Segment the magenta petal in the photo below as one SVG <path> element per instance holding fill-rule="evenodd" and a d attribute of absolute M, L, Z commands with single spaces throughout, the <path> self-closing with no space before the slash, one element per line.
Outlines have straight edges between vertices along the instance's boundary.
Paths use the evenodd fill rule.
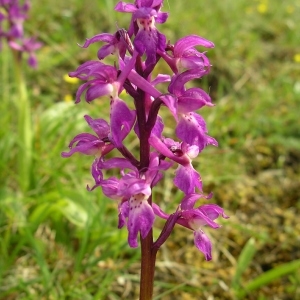
<path fill-rule="evenodd" d="M 111 95 L 113 91 L 113 87 L 112 84 L 108 83 L 99 83 L 97 82 L 89 87 L 86 92 L 86 96 L 85 97 L 87 102 L 90 102 L 95 99 L 105 95 Z"/>
<path fill-rule="evenodd" d="M 141 179 L 137 180 L 133 182 L 133 183 L 128 186 L 128 193 L 134 195 L 142 194 L 148 197 L 145 198 L 148 198 L 151 194 L 151 189 L 149 184 L 144 181 L 146 180 Z"/>
<path fill-rule="evenodd" d="M 218 143 L 213 137 L 207 136 L 207 143 L 208 145 L 212 145 L 217 147 L 218 145 Z"/>
<path fill-rule="evenodd" d="M 151 135 L 154 135 L 158 137 L 159 138 L 163 137 L 162 136 L 162 133 L 164 128 L 164 124 L 162 118 L 158 115 L 154 126 L 151 132 Z M 139 137 L 139 134 L 138 135 Z"/>
<path fill-rule="evenodd" d="M 135 4 L 140 8 L 141 7 L 149 7 L 159 9 L 161 6 L 163 2 L 163 0 L 135 0 Z"/>
<path fill-rule="evenodd" d="M 89 39 L 86 39 L 85 43 L 80 47 L 85 48 L 89 47 L 90 44 L 101 41 L 102 42 L 104 42 L 111 43 L 114 39 L 115 38 L 114 35 L 106 33 L 102 33 L 102 34 L 95 35 L 95 36 Z"/>
<path fill-rule="evenodd" d="M 147 93 L 154 98 L 160 97 L 161 95 L 161 93 L 149 82 L 138 74 L 133 70 L 132 69 L 128 75 L 128 79 L 135 85 Z"/>
<path fill-rule="evenodd" d="M 181 208 L 184 210 L 188 210 L 193 209 L 194 206 L 196 202 L 199 198 L 211 199 L 213 195 L 212 193 L 211 193 L 207 195 L 199 194 L 189 194 L 184 197 L 181 202 Z M 199 207 L 201 208 L 206 206 L 207 205 L 203 205 Z M 207 212 L 208 217 L 210 217 L 210 216 Z M 201 211 L 203 211 L 202 208 Z M 213 218 L 212 220 L 214 220 Z"/>
<path fill-rule="evenodd" d="M 98 164 L 101 169 L 108 169 L 119 168 L 120 170 L 129 169 L 136 171 L 136 169 L 127 159 L 119 157 L 115 157 L 103 161 L 99 161 L 99 164 Z"/>
<path fill-rule="evenodd" d="M 177 170 L 176 169 L 176 174 L 174 180 L 174 184 L 181 190 L 186 194 L 191 194 L 195 192 L 195 188 L 197 188 L 202 191 L 202 185 L 201 178 L 198 172 L 190 165 L 188 166 L 179 166 Z"/>
<path fill-rule="evenodd" d="M 37 66 L 37 61 L 36 57 L 34 53 L 31 53 L 29 56 L 28 61 L 28 65 L 33 68 L 36 68 Z"/>
<path fill-rule="evenodd" d="M 122 192 L 120 189 L 120 180 L 114 177 L 110 177 L 112 178 L 105 180 L 104 179 L 101 185 L 103 194 L 109 198 L 116 200 L 121 200 L 123 197 Z"/>
<path fill-rule="evenodd" d="M 119 205 L 119 212 L 118 219 L 119 217 L 118 228 L 121 229 L 126 223 L 126 218 L 128 217 L 129 211 L 129 204 L 127 200 Z"/>
<path fill-rule="evenodd" d="M 183 68 L 187 69 L 191 69 L 200 68 L 202 69 L 210 67 L 210 63 L 208 59 L 204 54 L 198 53 L 197 55 L 191 56 L 184 56 L 180 58 L 180 63 Z M 187 55 L 186 53 L 185 55 Z"/>
<path fill-rule="evenodd" d="M 100 151 L 104 144 L 104 143 L 98 140 L 96 140 L 92 142 L 86 142 L 76 146 L 68 152 L 62 152 L 61 156 L 65 158 L 70 156 L 77 152 L 79 152 L 86 155 L 95 155 Z"/>
<path fill-rule="evenodd" d="M 177 118 L 177 110 L 178 100 L 176 96 L 170 95 L 162 95 L 160 98 L 169 109 L 172 114 L 177 122 L 178 119 Z"/>
<path fill-rule="evenodd" d="M 165 143 L 161 141 L 161 139 L 154 135 L 151 135 L 149 139 L 148 140 L 150 145 L 154 147 L 158 152 L 176 162 L 183 165 L 185 165 L 190 162 L 189 161 L 186 156 L 181 156 L 181 157 L 174 155 L 172 151 L 169 149 Z"/>
<path fill-rule="evenodd" d="M 230 218 L 224 212 L 224 210 L 219 206 L 215 204 L 205 204 L 199 207 L 200 212 L 201 211 L 208 216 L 211 220 L 215 220 L 217 218 L 221 215 L 224 218 Z"/>
<path fill-rule="evenodd" d="M 71 141 L 68 148 L 72 148 L 75 143 L 77 143 L 77 145 L 82 143 L 93 142 L 99 139 L 95 136 L 89 133 L 83 133 L 76 135 Z"/>
<path fill-rule="evenodd" d="M 94 81 L 87 82 L 81 85 L 78 89 L 76 93 L 76 100 L 75 102 L 76 104 L 80 102 L 81 100 L 81 96 L 87 87 L 89 87 L 90 84 L 96 81 L 97 80 L 92 80 Z M 72 77 L 71 75 L 70 77 Z"/>
<path fill-rule="evenodd" d="M 194 231 L 194 241 L 195 245 L 204 255 L 206 260 L 208 261 L 212 259 L 212 247 L 211 242 L 209 239 L 202 230 L 196 230 L 198 231 Z"/>
<path fill-rule="evenodd" d="M 147 56 L 146 63 L 147 66 L 155 63 L 156 61 L 156 53 L 158 48 L 160 51 L 164 51 L 164 50 L 166 43 L 166 37 L 155 29 L 150 30 L 152 31 L 140 30 L 138 33 L 134 41 L 134 45 L 139 54 L 143 55 L 145 52 Z"/>
<path fill-rule="evenodd" d="M 119 2 L 118 2 L 114 9 L 115 10 L 121 12 L 128 13 L 132 13 L 136 11 L 137 9 L 137 7 L 135 5 L 126 3 L 122 1 L 121 1 Z"/>
<path fill-rule="evenodd" d="M 157 16 L 157 12 L 156 10 L 149 7 L 141 7 L 135 12 L 133 16 L 134 20 L 141 19 L 148 19 L 154 16 L 154 17 Z"/>
<path fill-rule="evenodd" d="M 206 134 L 207 131 L 205 122 L 203 118 L 199 115 L 195 113 L 187 113 L 189 114 L 184 114 L 180 120 L 176 128 L 176 133 L 177 137 L 181 139 L 183 141 L 191 145 L 196 145 L 199 147 L 199 151 L 202 151 L 208 144 L 212 144 L 210 140 Z"/>
<path fill-rule="evenodd" d="M 8 43 L 11 48 L 18 51 L 22 51 L 23 49 L 23 47 L 14 41 L 9 41 Z"/>
<path fill-rule="evenodd" d="M 183 210 L 192 209 L 193 209 L 194 206 L 196 202 L 201 196 L 202 195 L 198 194 L 192 193 L 194 194 L 189 194 L 184 197 L 181 202 L 181 207 Z"/>
<path fill-rule="evenodd" d="M 76 77 L 83 80 L 88 80 L 89 77 L 93 70 L 101 68 L 102 65 L 103 67 L 103 63 L 98 61 L 87 61 L 81 65 L 74 71 L 69 73 L 69 76 L 72 77 Z"/>
<path fill-rule="evenodd" d="M 181 113 L 186 113 L 190 112 L 195 111 L 206 105 L 207 106 L 214 106 L 212 105 L 210 96 L 204 91 L 202 89 L 196 88 L 191 88 L 186 91 L 181 95 L 183 96 L 178 97 L 178 112 Z"/>
<path fill-rule="evenodd" d="M 87 186 L 87 189 L 88 191 L 92 191 L 93 190 L 99 186 L 101 186 L 103 182 L 103 176 L 102 171 L 98 168 L 97 163 L 98 165 L 98 159 L 95 159 L 92 165 L 91 172 L 95 182 L 95 185 L 92 187 Z"/>
<path fill-rule="evenodd" d="M 115 51 L 115 46 L 110 44 L 106 45 L 105 45 L 99 49 L 97 55 L 100 60 L 101 60 L 108 56 L 109 55 L 114 53 Z"/>
<path fill-rule="evenodd" d="M 159 12 L 156 18 L 155 19 L 156 23 L 162 24 L 165 23 L 169 15 L 168 13 L 164 12 Z"/>
<path fill-rule="evenodd" d="M 105 120 L 101 119 L 94 119 L 87 115 L 84 116 L 84 117 L 86 121 L 93 131 L 97 134 L 100 139 L 107 137 L 110 131 L 110 129 L 109 125 Z"/>
<path fill-rule="evenodd" d="M 160 7 L 162 4 L 164 0 L 152 0 L 151 8 L 152 7 Z"/>
<path fill-rule="evenodd" d="M 130 197 L 132 198 L 129 201 L 129 213 L 127 226 L 129 231 L 128 240 L 130 247 L 138 247 L 137 236 L 139 231 L 143 239 L 147 236 L 153 225 L 155 217 L 154 213 L 152 208 L 147 201 L 148 200 L 143 200 L 139 199 L 139 195 Z"/>
<path fill-rule="evenodd" d="M 114 99 L 111 105 L 111 130 L 113 139 L 116 145 L 116 147 L 121 147 L 122 145 L 122 141 L 129 132 L 134 124 L 135 118 L 135 111 L 131 111 L 128 107 L 125 102 L 119 99 Z"/>
<path fill-rule="evenodd" d="M 196 69 L 188 70 L 178 75 L 176 75 L 172 77 L 171 82 L 168 89 L 170 93 L 172 93 L 176 95 L 177 96 L 181 96 L 184 92 L 184 84 L 194 79 L 200 78 L 205 75 L 208 74 L 208 70 L 204 70 L 203 68 L 198 68 Z"/>
<path fill-rule="evenodd" d="M 196 35 L 190 35 L 180 39 L 175 43 L 174 48 L 174 53 L 175 57 L 179 57 L 188 49 L 192 47 L 199 46 L 203 46 L 207 48 L 213 48 L 214 46 L 214 44 L 212 42 L 201 37 Z"/>
<path fill-rule="evenodd" d="M 189 210 L 182 211 L 182 217 L 187 220 L 189 221 L 189 227 L 193 229 L 193 230 L 197 230 L 202 226 L 207 225 L 215 229 L 219 228 L 220 226 L 211 219 L 210 218 L 209 216 L 202 211 L 201 210 L 201 206 L 197 208 Z"/>
<path fill-rule="evenodd" d="M 157 204 L 153 203 L 152 202 L 152 207 L 155 214 L 156 215 L 161 218 L 165 219 L 169 219 L 168 218 L 170 215 L 161 210 L 161 209 Z"/>

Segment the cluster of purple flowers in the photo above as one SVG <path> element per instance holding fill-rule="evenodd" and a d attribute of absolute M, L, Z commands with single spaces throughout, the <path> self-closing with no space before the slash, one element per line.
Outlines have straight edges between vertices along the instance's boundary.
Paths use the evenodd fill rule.
<path fill-rule="evenodd" d="M 102 119 L 94 119 L 89 116 L 85 116 L 86 121 L 95 134 L 83 133 L 76 136 L 69 145 L 71 151 L 62 153 L 62 157 L 68 157 L 78 152 L 95 157 L 91 170 L 95 183 L 89 190 L 101 187 L 104 194 L 118 203 L 119 219 L 118 227 L 121 228 L 126 225 L 128 230 L 128 242 L 131 247 L 138 247 L 138 232 L 144 239 L 151 229 L 156 216 L 166 219 L 169 227 L 176 223 L 193 230 L 195 246 L 204 254 L 207 260 L 211 260 L 211 242 L 202 229 L 205 224 L 215 229 L 220 226 L 213 221 L 220 216 L 227 218 L 222 208 L 214 204 L 195 205 L 200 198 L 209 199 L 212 195 L 204 196 L 202 192 L 202 183 L 200 175 L 194 168 L 192 162 L 207 145 L 217 146 L 217 141 L 208 135 L 205 120 L 195 111 L 204 106 L 213 106 L 209 94 L 197 87 L 187 88 L 185 84 L 194 79 L 200 78 L 209 73 L 211 65 L 205 53 L 200 52 L 194 47 L 201 46 L 208 48 L 214 47 L 213 43 L 197 35 L 191 35 L 181 38 L 174 45 L 167 41 L 165 35 L 158 31 L 155 24 L 167 22 L 168 13 L 161 11 L 163 0 L 136 0 L 133 4 L 120 1 L 114 9 L 119 12 L 133 14 L 128 30 L 120 29 L 114 34 L 103 33 L 86 40 L 82 47 L 86 48 L 94 42 L 105 42 L 98 52 L 98 60 L 85 62 L 68 75 L 86 81 L 79 88 L 76 95 L 76 103 L 80 102 L 84 94 L 86 102 L 90 102 L 99 97 L 107 95 L 110 99 L 110 123 Z M 185 194 L 175 214 L 168 215 L 160 208 L 159 204 L 152 200 L 152 189 L 163 177 L 163 173 L 174 165 L 178 166 L 174 177 L 174 185 Z M 158 113 L 161 106 L 167 107 L 176 121 L 175 132 L 178 142 L 163 135 L 164 123 Z M 140 156 L 137 160 L 123 142 L 132 129 L 140 141 Z M 161 58 L 169 66 L 172 76 L 161 74 L 152 79 L 152 72 Z M 131 110 L 119 96 L 123 90 L 132 97 L 135 109 Z M 111 54 L 115 54 L 118 60 L 113 67 L 100 61 Z M 118 168 L 120 176 L 105 178 L 103 170 Z M 155 86 L 161 83 L 168 83 L 168 93 L 161 93 Z M 160 245 L 165 239 L 164 235 L 170 234 L 170 230 L 166 228 L 155 245 Z M 120 153 L 121 157 L 107 158 L 107 155 L 114 149 Z"/>
<path fill-rule="evenodd" d="M 30 4 L 28 0 L 25 0 L 23 4 L 18 0 L 0 0 L 0 50 L 2 45 L 2 41 L 6 40 L 10 48 L 19 52 L 20 54 L 25 52 L 29 54 L 28 62 L 29 66 L 35 68 L 37 64 L 36 56 L 35 55 L 35 51 L 43 45 L 41 43 L 36 41 L 35 37 L 25 37 L 24 32 L 23 24 L 27 17 L 28 12 L 30 8 Z"/>

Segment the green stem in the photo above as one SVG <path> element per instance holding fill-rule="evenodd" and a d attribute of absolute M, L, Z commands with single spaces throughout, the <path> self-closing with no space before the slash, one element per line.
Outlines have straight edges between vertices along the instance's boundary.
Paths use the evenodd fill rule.
<path fill-rule="evenodd" d="M 18 121 L 18 168 L 19 168 L 18 172 L 19 176 L 18 180 L 21 191 L 24 193 L 29 189 L 30 183 L 30 175 L 32 160 L 32 134 L 31 113 L 31 109 L 30 102 L 28 98 L 25 79 L 23 75 L 22 67 L 21 52 L 15 51 L 13 50 L 14 67 L 15 73 L 15 78 L 18 90 L 18 98 L 16 102 Z"/>

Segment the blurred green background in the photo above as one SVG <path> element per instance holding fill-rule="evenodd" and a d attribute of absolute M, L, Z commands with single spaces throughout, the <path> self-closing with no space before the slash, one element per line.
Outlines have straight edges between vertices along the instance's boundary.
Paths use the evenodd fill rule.
<path fill-rule="evenodd" d="M 214 192 L 213 202 L 223 207 L 231 219 L 220 221 L 223 225 L 219 230 L 204 229 L 213 241 L 213 260 L 207 263 L 194 246 L 192 232 L 178 226 L 159 252 L 155 280 L 155 299 L 274 299 L 289 300 L 300 299 L 300 225 L 298 221 L 300 206 L 300 47 L 300 0 L 272 1 L 263 0 L 165 1 L 164 11 L 171 12 L 167 23 L 157 27 L 172 43 L 185 35 L 196 34 L 213 41 L 216 45 L 207 54 L 213 66 L 210 75 L 194 83 L 209 92 L 216 106 L 202 109 L 210 134 L 219 141 L 219 148 L 207 147 L 196 161 L 195 166 L 202 176 L 205 192 Z M 18 157 L 22 148 L 17 133 L 18 113 L 18 97 L 9 49 L 3 47 L 0 59 L 0 112 L 0 299 L 83 299 L 138 299 L 140 249 L 130 249 L 127 243 L 127 231 L 117 229 L 117 204 L 102 196 L 100 189 L 90 192 L 85 189 L 86 184 L 94 184 L 90 174 L 91 157 L 76 155 L 69 159 L 61 158 L 60 153 L 67 150 L 68 142 L 78 133 L 89 130 L 82 116 L 87 113 L 98 118 L 108 116 L 108 100 L 103 98 L 88 105 L 84 101 L 74 106 L 73 99 L 79 84 L 68 80 L 66 74 L 88 60 L 95 59 L 100 43 L 83 50 L 76 45 L 101 32 L 115 32 L 117 25 L 126 29 L 130 16 L 112 11 L 117 1 L 46 0 L 42 2 L 34 0 L 26 26 L 28 34 L 37 36 L 45 45 L 37 52 L 39 65 L 36 71 L 24 66 L 32 109 L 33 135 L 32 164 L 28 170 L 30 185 L 25 192 L 20 189 L 22 178 L 18 172 Z M 169 213 L 176 208 L 182 196 L 172 186 L 172 174 L 168 173 L 162 184 L 155 191 L 154 197 Z M 173 121 L 170 117 L 166 133 L 172 135 Z M 158 219 L 155 230 L 156 236 L 164 224 Z M 137 140 L 131 140 L 130 149 L 137 149 Z M 158 72 L 166 72 L 166 67 L 162 64 Z"/>

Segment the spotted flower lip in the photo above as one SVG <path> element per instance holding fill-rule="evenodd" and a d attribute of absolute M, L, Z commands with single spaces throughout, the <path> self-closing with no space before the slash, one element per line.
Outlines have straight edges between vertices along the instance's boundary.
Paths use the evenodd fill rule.
<path fill-rule="evenodd" d="M 154 155 L 152 158 L 151 169 L 153 170 L 144 174 L 143 178 L 132 178 L 127 187 L 126 192 L 126 196 L 128 197 L 128 201 L 123 202 L 121 206 L 121 210 L 123 213 L 123 215 L 119 214 L 120 219 L 119 220 L 119 226 L 126 223 L 128 230 L 128 242 L 131 247 L 137 247 L 138 245 L 137 238 L 139 231 L 142 238 L 145 238 L 148 234 L 152 227 L 154 222 L 155 216 L 152 206 L 149 204 L 148 199 L 151 195 L 151 184 L 157 172 L 154 168 L 157 162 Z M 127 218 L 127 222 L 123 220 Z"/>
<path fill-rule="evenodd" d="M 134 45 L 139 54 L 142 55 L 145 53 L 147 55 L 147 59 L 145 63 L 147 67 L 148 66 L 154 64 L 156 61 L 156 54 L 158 50 L 162 51 L 165 47 L 166 43 L 166 37 L 162 34 L 154 27 L 151 28 L 153 29 L 148 30 L 140 29 L 137 34 L 135 39 L 134 40 Z M 148 22 L 146 21 L 145 21 L 142 26 L 146 23 Z"/>
<path fill-rule="evenodd" d="M 99 181 L 98 185 L 102 186 L 104 194 L 111 198 L 119 201 L 119 223 L 118 227 L 121 228 L 126 225 L 128 229 L 128 242 L 131 247 L 138 247 L 138 242 L 137 240 L 139 231 L 143 239 L 144 239 L 152 228 L 155 217 L 152 207 L 147 201 L 151 194 L 151 188 L 148 176 L 151 174 L 147 174 L 145 178 L 139 178 L 138 172 L 129 172 L 120 179 L 114 178 L 113 177 L 107 180 Z"/>
<path fill-rule="evenodd" d="M 121 12 L 132 13 L 132 18 L 130 26 L 128 32 L 130 37 L 135 33 L 135 38 L 133 42 L 135 49 L 140 55 L 147 54 L 146 66 L 150 66 L 156 63 L 156 55 L 157 51 L 164 51 L 166 44 L 166 37 L 155 28 L 155 23 L 163 23 L 167 20 L 168 14 L 159 11 L 163 1 L 152 1 L 142 0 L 140 1 L 136 1 L 135 5 L 126 3 L 121 1 L 116 5 L 115 10 Z"/>

